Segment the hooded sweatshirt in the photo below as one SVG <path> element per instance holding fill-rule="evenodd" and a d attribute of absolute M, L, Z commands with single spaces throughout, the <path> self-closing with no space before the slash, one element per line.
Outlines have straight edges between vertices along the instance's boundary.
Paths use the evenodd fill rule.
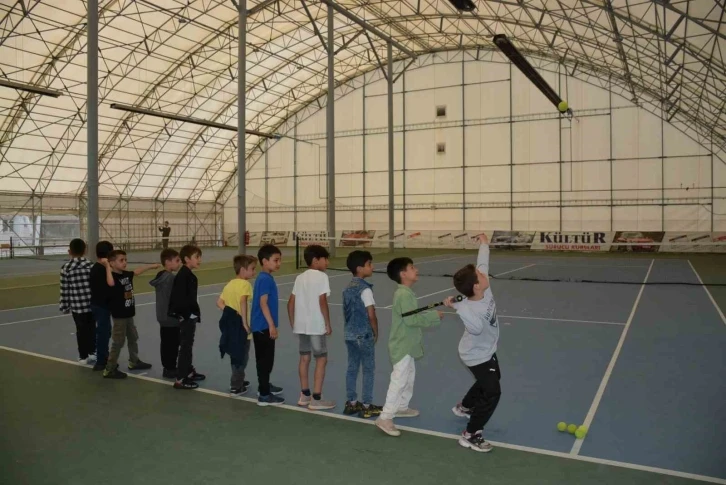
<path fill-rule="evenodd" d="M 175 276 L 172 272 L 164 270 L 158 273 L 154 279 L 150 281 L 150 285 L 155 288 L 156 298 L 156 314 L 158 323 L 163 327 L 179 327 L 179 321 L 169 316 L 168 311 L 171 294 Z"/>

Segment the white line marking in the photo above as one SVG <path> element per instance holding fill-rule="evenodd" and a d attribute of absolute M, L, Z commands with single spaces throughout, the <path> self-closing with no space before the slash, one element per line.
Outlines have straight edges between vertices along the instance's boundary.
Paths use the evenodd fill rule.
<path fill-rule="evenodd" d="M 604 375 L 593 401 L 584 421 L 583 425 L 589 429 L 591 425 L 598 407 L 610 378 L 628 332 L 631 325 L 649 276 L 655 260 L 652 259 L 649 269 L 641 286 L 628 319 Z M 582 446 L 584 440 L 577 439 L 570 452 L 571 455 L 578 455 Z"/>
<path fill-rule="evenodd" d="M 501 273 L 496 274 L 493 276 L 497 277 L 511 273 L 518 271 L 535 266 L 538 263 L 534 263 L 525 266 L 508 271 Z"/>
<path fill-rule="evenodd" d="M 579 320 L 556 318 L 530 317 L 528 316 L 519 316 L 503 314 L 497 314 L 502 318 L 518 319 L 531 320 L 552 321 L 561 322 L 584 323 L 599 324 L 612 325 L 623 326 L 627 324 L 623 322 L 593 321 L 587 320 Z"/>
<path fill-rule="evenodd" d="M 4 323 L 0 324 L 0 327 L 5 326 L 13 325 L 17 324 L 33 322 L 46 320 L 62 318 L 66 317 L 70 317 L 70 315 L 62 314 L 57 315 L 26 320 L 12 322 Z"/>
<path fill-rule="evenodd" d="M 612 466 L 616 467 L 697 480 L 724 485 L 726 485 L 726 479 L 712 477 L 667 469 L 591 457 L 575 455 L 538 448 L 516 445 L 500 442 L 490 441 L 493 445 L 508 449 L 572 460 Z M 300 412 L 367 425 L 374 425 L 374 420 L 367 420 L 326 411 L 316 411 L 301 407 L 286 404 L 281 406 L 274 406 L 290 411 Z M 440 432 L 404 426 L 397 425 L 398 429 L 418 434 L 431 436 L 454 440 L 458 440 L 460 435 Z M 73 361 L 8 347 L 0 346 L 0 350 L 8 351 L 65 364 L 78 365 Z M 231 396 L 227 393 L 199 387 L 192 391 L 250 403 L 258 403 L 256 398 Z M 136 375 L 129 373 L 130 378 L 142 380 L 167 386 L 171 386 L 174 382 L 141 375 Z"/>
<path fill-rule="evenodd" d="M 691 260 L 687 260 L 689 265 L 696 276 L 703 289 L 704 289 L 710 300 L 716 309 L 721 318 L 722 322 L 726 325 L 726 317 L 721 309 L 716 302 L 708 288 L 704 284 L 700 276 L 690 261 Z"/>

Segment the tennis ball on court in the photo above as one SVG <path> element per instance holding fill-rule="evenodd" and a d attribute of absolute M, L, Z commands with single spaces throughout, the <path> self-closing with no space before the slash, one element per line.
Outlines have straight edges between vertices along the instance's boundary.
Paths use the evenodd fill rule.
<path fill-rule="evenodd" d="M 575 435 L 577 439 L 582 439 L 586 436 L 587 432 L 587 428 L 581 426 L 575 431 Z"/>
<path fill-rule="evenodd" d="M 566 112 L 568 109 L 568 103 L 565 101 L 561 101 L 558 105 L 558 110 L 562 113 Z"/>
<path fill-rule="evenodd" d="M 577 427 L 575 424 L 571 424 L 567 426 L 567 431 L 571 434 L 575 434 Z"/>
<path fill-rule="evenodd" d="M 564 422 L 559 422 L 557 425 L 557 427 L 558 431 L 563 432 L 567 429 L 567 424 Z"/>

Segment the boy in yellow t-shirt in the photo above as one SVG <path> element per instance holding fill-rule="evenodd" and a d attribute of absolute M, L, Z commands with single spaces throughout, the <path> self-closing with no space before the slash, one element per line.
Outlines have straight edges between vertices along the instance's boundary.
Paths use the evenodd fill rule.
<path fill-rule="evenodd" d="M 230 386 L 230 395 L 239 396 L 247 392 L 250 383 L 245 380 L 245 369 L 249 358 L 250 344 L 252 337 L 250 329 L 250 315 L 253 290 L 249 280 L 254 277 L 257 262 L 256 258 L 246 255 L 239 255 L 234 257 L 233 261 L 236 278 L 230 281 L 224 288 L 217 302 L 217 306 L 223 311 L 219 324 L 221 333 L 220 344 L 221 358 L 226 353 L 230 355 L 232 374 Z"/>

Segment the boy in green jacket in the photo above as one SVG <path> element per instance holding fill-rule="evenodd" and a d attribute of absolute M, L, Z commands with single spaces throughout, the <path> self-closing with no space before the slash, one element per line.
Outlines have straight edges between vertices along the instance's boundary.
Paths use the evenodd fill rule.
<path fill-rule="evenodd" d="M 389 338 L 388 347 L 393 369 L 384 408 L 375 425 L 390 436 L 399 436 L 400 432 L 393 423 L 393 417 L 414 417 L 419 415 L 418 411 L 408 407 L 412 397 L 415 375 L 415 361 L 423 356 L 422 328 L 437 326 L 442 318 L 442 313 L 437 311 L 424 311 L 404 318 L 401 314 L 417 309 L 417 297 L 411 288 L 418 280 L 418 271 L 410 258 L 395 258 L 388 263 L 387 272 L 390 279 L 399 284 L 394 294 L 392 312 L 392 325 Z"/>

